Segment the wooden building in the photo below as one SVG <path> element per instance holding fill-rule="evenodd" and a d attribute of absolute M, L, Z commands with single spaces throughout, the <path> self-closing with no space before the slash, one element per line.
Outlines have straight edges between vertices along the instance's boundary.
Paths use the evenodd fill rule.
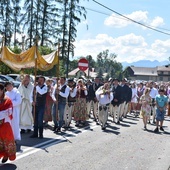
<path fill-rule="evenodd" d="M 140 80 L 151 81 L 155 81 L 157 82 L 162 81 L 166 82 L 170 81 L 170 67 L 161 66 L 153 67 L 138 67 L 130 66 L 128 67 L 127 67 L 125 71 L 129 74 L 129 79 L 134 80 Z"/>

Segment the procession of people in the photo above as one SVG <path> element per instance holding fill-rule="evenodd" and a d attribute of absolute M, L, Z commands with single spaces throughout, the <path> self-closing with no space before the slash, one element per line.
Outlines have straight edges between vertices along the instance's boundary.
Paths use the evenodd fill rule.
<path fill-rule="evenodd" d="M 22 139 L 22 133 L 32 133 L 30 137 L 33 138 L 44 138 L 43 129 L 49 125 L 49 121 L 53 123 L 53 131 L 56 133 L 60 133 L 63 129 L 67 131 L 72 125 L 73 120 L 77 128 L 79 128 L 87 125 L 88 120 L 91 118 L 97 125 L 101 126 L 102 131 L 107 130 L 107 121 L 110 116 L 114 127 L 114 123 L 119 125 L 124 118 L 128 118 L 128 114 L 130 114 L 136 118 L 141 118 L 143 121 L 143 129 L 147 131 L 147 124 L 151 123 L 156 125 L 154 132 L 158 132 L 159 130 L 164 131 L 163 126 L 164 117 L 169 109 L 170 88 L 170 84 L 163 82 L 159 84 L 154 82 L 142 82 L 130 81 L 125 78 L 121 80 L 117 78 L 109 78 L 108 80 L 104 80 L 99 77 L 94 78 L 94 80 L 89 79 L 87 80 L 80 77 L 79 79 L 73 78 L 66 79 L 66 77 L 57 78 L 55 83 L 52 79 L 46 80 L 44 76 L 39 76 L 37 81 L 34 85 L 31 83 L 29 75 L 25 75 L 18 89 L 13 87 L 12 82 L 6 82 L 5 85 L 0 84 L 0 158 L 2 158 L 2 163 L 4 163 L 8 160 L 15 160 L 16 156 L 16 149 L 17 141 Z"/>

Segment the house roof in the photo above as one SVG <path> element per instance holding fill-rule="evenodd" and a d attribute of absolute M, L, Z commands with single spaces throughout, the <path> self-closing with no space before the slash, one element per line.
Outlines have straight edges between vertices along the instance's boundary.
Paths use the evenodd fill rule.
<path fill-rule="evenodd" d="M 157 69 L 157 71 L 170 71 L 170 67 L 160 66 L 158 66 Z"/>
<path fill-rule="evenodd" d="M 75 76 L 80 70 L 81 69 L 77 68 L 68 73 L 69 76 Z M 95 78 L 97 76 L 97 72 L 94 72 L 90 71 L 89 74 L 90 77 Z M 84 71 L 87 76 L 88 76 L 88 69 Z"/>
<path fill-rule="evenodd" d="M 79 68 L 77 68 L 68 73 L 69 76 L 75 76 L 78 71 L 80 71 Z"/>
<path fill-rule="evenodd" d="M 134 75 L 141 75 L 154 76 L 158 76 L 157 71 L 157 67 L 149 67 L 151 68 L 147 67 L 131 67 L 133 66 L 130 67 L 134 73 Z"/>

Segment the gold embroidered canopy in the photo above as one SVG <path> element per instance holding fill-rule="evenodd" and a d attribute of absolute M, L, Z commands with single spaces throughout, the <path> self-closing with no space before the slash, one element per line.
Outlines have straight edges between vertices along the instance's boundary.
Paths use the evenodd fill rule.
<path fill-rule="evenodd" d="M 58 51 L 53 51 L 53 52 L 47 55 L 41 55 L 37 49 L 37 46 L 34 46 L 29 49 L 25 51 L 20 54 L 16 54 L 9 49 L 8 47 L 4 46 L 1 51 L 0 57 L 1 61 L 7 65 L 12 69 L 16 71 L 20 71 L 20 70 L 25 68 L 29 68 L 38 67 L 36 68 L 42 71 L 46 71 L 51 69 L 55 65 L 59 63 Z M 38 61 L 35 62 L 35 60 L 36 60 Z M 35 67 L 36 62 L 37 64 Z"/>

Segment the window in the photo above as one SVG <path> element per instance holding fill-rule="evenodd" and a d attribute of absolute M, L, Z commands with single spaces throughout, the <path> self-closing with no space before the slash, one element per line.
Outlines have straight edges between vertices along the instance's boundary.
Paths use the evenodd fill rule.
<path fill-rule="evenodd" d="M 159 81 L 163 81 L 163 77 L 159 77 Z"/>

